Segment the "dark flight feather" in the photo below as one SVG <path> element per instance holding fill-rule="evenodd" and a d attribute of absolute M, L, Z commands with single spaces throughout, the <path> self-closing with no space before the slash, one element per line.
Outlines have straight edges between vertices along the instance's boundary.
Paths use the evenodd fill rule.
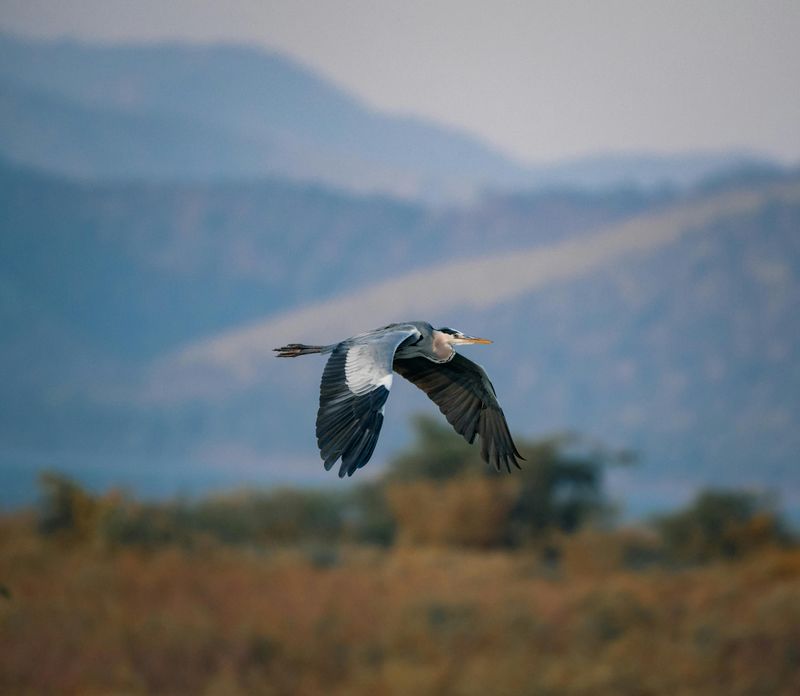
<path fill-rule="evenodd" d="M 510 472 L 512 465 L 521 469 L 517 459 L 524 460 L 515 446 L 502 410 L 497 400 L 494 388 L 482 367 L 457 353 L 449 362 L 435 363 L 423 357 L 416 357 L 408 359 L 395 359 L 393 369 L 422 390 L 438 405 L 441 412 L 456 431 L 472 445 L 476 434 L 481 437 L 481 457 L 500 471 L 502 465 Z"/>

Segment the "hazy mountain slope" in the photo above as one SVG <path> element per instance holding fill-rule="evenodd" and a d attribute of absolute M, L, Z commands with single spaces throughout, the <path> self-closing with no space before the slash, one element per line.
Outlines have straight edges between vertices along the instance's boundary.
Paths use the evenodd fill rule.
<path fill-rule="evenodd" d="M 166 187 L 138 184 L 108 186 L 76 183 L 8 170 L 0 173 L 0 202 L 5 212 L 0 265 L 5 283 L 46 313 L 65 320 L 97 343 L 137 356 L 159 350 L 196 336 L 352 285 L 360 277 L 367 281 L 379 277 L 380 269 L 367 263 L 393 237 L 411 233 L 422 224 L 424 210 L 389 199 L 357 199 L 318 189 L 297 187 L 274 181 L 228 186 L 191 185 Z M 325 273 L 325 262 L 336 263 L 339 273 Z M 332 230 L 339 236 L 336 245 L 325 241 Z M 395 262 L 403 264 L 401 252 Z"/>
<path fill-rule="evenodd" d="M 795 314 L 800 302 L 800 190 L 796 183 L 789 189 L 772 188 L 763 194 L 745 193 L 676 209 L 610 230 L 601 245 L 597 237 L 573 245 L 465 264 L 442 273 L 445 282 L 460 274 L 490 283 L 487 287 L 431 298 L 407 295 L 417 284 L 417 276 L 397 280 L 384 294 L 402 299 L 389 303 L 396 312 L 420 314 L 497 339 L 491 348 L 468 351 L 489 369 L 514 429 L 532 434 L 571 427 L 613 443 L 636 448 L 644 457 L 643 465 L 624 477 L 639 510 L 680 501 L 701 485 L 758 485 L 779 489 L 787 506 L 800 507 L 796 454 L 800 445 L 800 325 Z M 211 367 L 228 366 L 228 378 L 205 381 L 218 418 L 232 422 L 237 414 L 235 442 L 251 446 L 225 452 L 231 461 L 263 458 L 264 466 L 281 459 L 270 452 L 292 451 L 305 429 L 308 458 L 313 462 L 313 419 L 321 360 L 278 366 L 266 356 L 268 346 L 290 339 L 327 341 L 340 326 L 344 335 L 357 323 L 377 323 L 383 291 L 377 287 L 364 294 L 285 317 L 272 324 L 203 344 L 181 355 L 193 388 L 209 378 Z M 379 457 L 405 438 L 404 416 L 416 408 L 435 409 L 398 379 Z M 168 399 L 176 397 L 168 379 L 181 374 L 178 364 L 161 366 L 157 379 Z M 533 277 L 515 275 L 515 264 L 529 267 Z M 204 393 L 190 390 L 185 396 L 195 398 Z M 229 390 L 239 383 L 240 397 Z"/>
<path fill-rule="evenodd" d="M 779 171 L 781 167 L 767 158 L 751 152 L 734 151 L 730 152 L 689 152 L 665 154 L 647 153 L 612 153 L 593 155 L 555 163 L 538 169 L 532 185 L 547 186 L 568 186 L 591 190 L 606 190 L 613 187 L 634 186 L 649 188 L 668 187 L 689 188 L 709 178 L 734 170 Z"/>
<path fill-rule="evenodd" d="M 9 159 L 57 173 L 91 179 L 118 178 L 148 179 L 221 178 L 253 177 L 278 168 L 283 157 L 280 146 L 264 138 L 260 139 L 239 135 L 179 116 L 140 113 L 115 107 L 86 105 L 61 96 L 35 90 L 13 81 L 0 79 L 0 151 Z"/>
<path fill-rule="evenodd" d="M 635 263 L 618 262 L 594 277 L 544 291 L 504 308 L 504 319 L 530 328 L 522 336 L 530 358 L 517 367 L 508 384 L 508 399 L 520 408 L 530 403 L 528 421 L 543 430 L 560 424 L 634 447 L 644 455 L 644 466 L 626 476 L 641 505 L 686 498 L 696 485 L 757 485 L 778 491 L 786 503 L 800 509 L 800 487 L 797 476 L 797 453 L 800 449 L 800 324 L 795 313 L 800 301 L 800 200 L 795 196 L 792 200 L 772 201 L 748 214 L 720 218 Z M 496 313 L 485 313 L 486 323 L 502 332 Z"/>
<path fill-rule="evenodd" d="M 242 46 L 173 44 L 119 45 L 85 45 L 69 41 L 47 42 L 0 36 L 0 154 L 19 162 L 77 176 L 128 178 L 239 178 L 266 174 L 320 182 L 361 192 L 384 192 L 432 201 L 461 200 L 483 190 L 503 190 L 566 185 L 606 189 L 617 185 L 689 187 L 712 173 L 762 161 L 749 153 L 688 153 L 661 156 L 636 153 L 594 156 L 548 165 L 522 164 L 500 154 L 480 140 L 461 131 L 416 118 L 400 117 L 375 111 L 315 73 L 284 56 Z"/>
<path fill-rule="evenodd" d="M 353 290 L 428 263 L 518 248 L 554 239 L 585 235 L 608 221 L 621 219 L 663 200 L 631 192 L 608 198 L 577 193 L 560 193 L 489 199 L 476 208 L 438 212 L 388 198 L 364 198 L 272 180 L 238 184 L 102 184 L 73 182 L 21 169 L 0 160 L 0 323 L 0 374 L 6 398 L 0 402 L 0 464 L 13 480 L 20 466 L 30 495 L 33 470 L 43 466 L 62 466 L 113 482 L 115 476 L 143 476 L 146 490 L 175 490 L 175 486 L 148 471 L 172 471 L 178 460 L 187 462 L 183 474 L 189 482 L 205 481 L 187 454 L 194 439 L 209 428 L 228 438 L 240 417 L 212 417 L 206 408 L 140 407 L 128 399 L 148 362 L 191 342 L 287 308 L 306 305 L 333 294 Z M 5 481 L 5 501 L 16 497 L 11 480 Z"/>
<path fill-rule="evenodd" d="M 489 368 L 514 428 L 529 435 L 570 426 L 643 451 L 647 464 L 634 473 L 638 493 L 656 500 L 666 479 L 688 488 L 726 471 L 726 481 L 758 481 L 790 487 L 794 465 L 800 339 L 794 309 L 800 296 L 800 210 L 796 180 L 668 199 L 621 195 L 620 199 L 563 194 L 489 199 L 478 209 L 440 213 L 386 199 L 349 197 L 319 189 L 266 181 L 243 186 L 97 186 L 73 183 L 0 167 L 0 207 L 5 213 L 0 244 L 0 373 L 7 396 L 0 404 L 0 466 L 4 501 L 30 494 L 33 471 L 46 466 L 62 467 L 93 483 L 126 482 L 150 493 L 188 491 L 213 484 L 297 480 L 327 482 L 314 452 L 313 425 L 321 360 L 249 360 L 288 340 L 326 341 L 388 320 L 419 317 L 491 336 L 495 345 L 468 353 Z M 375 466 L 407 437 L 406 414 L 431 407 L 423 395 L 397 380 Z M 246 327 L 266 315 L 273 333 L 248 333 Z M 407 289 L 384 298 L 378 282 Z M 338 296 L 357 301 L 353 304 L 319 300 Z"/>
<path fill-rule="evenodd" d="M 373 112 L 353 97 L 285 57 L 249 48 L 225 45 L 201 46 L 166 44 L 139 46 L 88 46 L 75 43 L 23 41 L 5 35 L 0 38 L 0 76 L 28 85 L 31 89 L 107 113 L 110 109 L 130 117 L 175 119 L 194 128 L 209 128 L 234 141 L 243 139 L 257 144 L 259 148 L 274 152 L 279 142 L 281 150 L 277 171 L 289 175 L 369 188 L 371 176 L 378 180 L 373 189 L 389 189 L 393 173 L 399 186 L 417 185 L 430 178 L 456 186 L 494 181 L 520 181 L 525 170 L 466 134 L 416 119 L 395 117 Z M 154 175 L 176 170 L 182 163 L 188 176 L 203 175 L 204 167 L 184 162 L 165 151 L 163 163 L 154 163 Z M 93 135 L 90 120 L 81 140 L 91 141 Z M 245 157 L 241 174 L 251 173 Z M 52 126 L 58 129 L 59 121 L 55 113 Z"/>
<path fill-rule="evenodd" d="M 74 182 L 0 165 L 0 202 L 5 216 L 0 244 L 0 269 L 4 283 L 37 309 L 37 315 L 58 318 L 110 350 L 141 358 L 257 317 L 371 283 L 425 264 L 511 249 L 582 234 L 666 200 L 629 192 L 612 198 L 571 193 L 490 199 L 473 208 L 434 213 L 421 206 L 387 198 L 365 198 L 273 180 L 236 184 L 98 184 Z M 26 322 L 31 313 L 18 314 Z"/>
<path fill-rule="evenodd" d="M 275 365 L 269 345 L 289 341 L 288 333 L 333 332 L 356 333 L 365 321 L 380 324 L 388 308 L 397 316 L 434 315 L 454 310 L 474 311 L 506 304 L 537 289 L 579 278 L 624 256 L 650 254 L 690 233 L 706 228 L 718 220 L 750 214 L 767 203 L 797 202 L 800 197 L 800 187 L 789 183 L 758 190 L 725 192 L 639 216 L 591 235 L 549 246 L 452 261 L 422 268 L 411 273 L 390 278 L 364 292 L 349 293 L 299 311 L 293 311 L 203 341 L 181 351 L 166 368 L 174 374 L 183 365 L 223 370 L 226 384 L 242 374 L 255 381 Z M 170 398 L 181 398 L 170 384 L 167 388 Z"/>

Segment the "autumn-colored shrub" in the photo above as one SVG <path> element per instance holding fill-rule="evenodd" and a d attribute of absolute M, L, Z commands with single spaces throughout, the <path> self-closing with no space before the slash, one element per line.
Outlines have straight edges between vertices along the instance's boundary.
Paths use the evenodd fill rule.
<path fill-rule="evenodd" d="M 558 540 L 561 564 L 566 573 L 577 576 L 595 576 L 616 573 L 621 569 L 642 570 L 663 562 L 664 552 L 659 538 L 653 531 L 639 528 L 627 528 L 616 530 L 586 529 L 571 535 L 564 535 Z"/>
<path fill-rule="evenodd" d="M 788 536 L 783 522 L 764 497 L 745 491 L 706 491 L 697 496 L 693 503 L 685 509 L 658 519 L 655 524 L 662 536 L 667 552 L 675 559 L 688 562 L 702 562 L 719 558 L 734 558 L 787 542 Z"/>
<path fill-rule="evenodd" d="M 397 523 L 398 542 L 402 544 L 432 544 L 482 548 L 497 546 L 506 541 L 510 511 L 513 505 L 515 487 L 513 482 L 471 477 L 445 481 L 421 481 L 391 484 L 387 491 L 389 504 Z"/>

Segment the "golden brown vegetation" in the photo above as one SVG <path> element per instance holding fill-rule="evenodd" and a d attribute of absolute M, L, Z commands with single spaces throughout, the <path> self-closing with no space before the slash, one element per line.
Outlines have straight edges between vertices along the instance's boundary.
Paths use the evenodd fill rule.
<path fill-rule="evenodd" d="M 790 694 L 800 693 L 800 551 L 772 549 L 742 560 L 680 570 L 652 567 L 642 572 L 623 568 L 621 550 L 649 539 L 633 533 L 583 532 L 565 539 L 561 566 L 542 565 L 530 551 L 471 551 L 426 547 L 385 549 L 357 546 L 327 549 L 232 547 L 211 542 L 188 549 L 169 544 L 155 551 L 133 548 L 102 550 L 90 544 L 70 545 L 34 534 L 30 519 L 6 520 L 0 529 L 0 569 L 10 597 L 0 597 L 0 693 L 141 694 Z"/>
<path fill-rule="evenodd" d="M 486 548 L 497 547 L 503 543 L 509 513 L 513 506 L 514 482 L 491 480 L 487 481 L 472 477 L 445 482 L 433 481 L 418 481 L 394 484 L 388 487 L 387 496 L 391 512 L 399 531 L 397 543 L 409 545 L 423 544 Z"/>
<path fill-rule="evenodd" d="M 661 519 L 650 529 L 611 530 L 601 489 L 603 454 L 566 455 L 561 438 L 523 444 L 527 467 L 513 477 L 493 475 L 462 442 L 441 428 L 420 420 L 420 443 L 395 461 L 383 479 L 339 492 L 278 490 L 219 496 L 195 502 L 143 503 L 115 492 L 94 496 L 63 476 L 44 475 L 39 511 L 0 519 L 0 694 L 166 694 L 501 695 L 800 694 L 800 554 L 768 500 L 745 492 L 706 491 L 689 507 Z"/>

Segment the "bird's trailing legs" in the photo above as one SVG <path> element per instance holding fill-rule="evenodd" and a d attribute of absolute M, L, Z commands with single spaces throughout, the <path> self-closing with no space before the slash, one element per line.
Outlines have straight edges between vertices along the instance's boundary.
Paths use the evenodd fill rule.
<path fill-rule="evenodd" d="M 291 343 L 279 348 L 273 349 L 277 353 L 276 357 L 296 357 L 309 354 L 316 354 L 324 352 L 330 346 L 317 346 L 295 343 Z"/>

